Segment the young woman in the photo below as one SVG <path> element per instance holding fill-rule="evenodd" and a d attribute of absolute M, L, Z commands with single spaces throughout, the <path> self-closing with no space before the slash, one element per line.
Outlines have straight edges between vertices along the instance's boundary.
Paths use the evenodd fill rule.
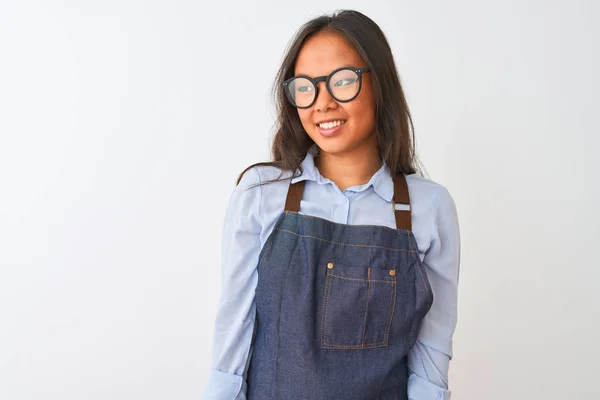
<path fill-rule="evenodd" d="M 411 119 L 389 45 L 381 29 L 370 19 L 357 11 L 343 11 L 315 19 L 302 26 L 287 52 L 277 78 L 278 129 L 273 142 L 273 162 L 253 165 L 243 172 L 230 200 L 224 225 L 222 255 L 222 293 L 214 335 L 212 371 L 204 399 L 400 399 L 431 400 L 448 399 L 448 369 L 457 314 L 457 288 L 460 246 L 456 207 L 447 189 L 417 173 Z"/>

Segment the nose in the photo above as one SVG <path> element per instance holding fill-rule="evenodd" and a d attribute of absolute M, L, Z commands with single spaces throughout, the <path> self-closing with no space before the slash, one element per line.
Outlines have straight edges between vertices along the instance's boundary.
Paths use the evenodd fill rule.
<path fill-rule="evenodd" d="M 325 112 L 329 110 L 337 108 L 338 104 L 328 91 L 325 82 L 318 82 L 319 87 L 318 94 L 314 104 L 314 110 L 319 111 Z"/>

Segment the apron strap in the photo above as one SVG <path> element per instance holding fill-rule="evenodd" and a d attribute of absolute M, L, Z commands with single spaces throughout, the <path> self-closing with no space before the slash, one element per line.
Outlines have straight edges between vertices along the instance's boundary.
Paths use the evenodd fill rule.
<path fill-rule="evenodd" d="M 411 217 L 411 210 L 408 186 L 405 177 L 402 173 L 398 173 L 394 178 L 394 196 L 392 200 L 392 204 L 395 215 L 397 229 L 412 230 Z M 290 184 L 288 191 L 284 211 L 298 212 L 300 208 L 300 203 L 306 181 L 305 180 Z M 399 209 L 397 209 L 396 205 L 400 205 Z"/>
<path fill-rule="evenodd" d="M 408 186 L 405 176 L 401 173 L 397 173 L 394 178 L 394 196 L 392 200 L 392 204 L 395 215 L 397 228 L 412 231 L 411 212 L 411 207 Z M 400 208 L 396 206 L 400 204 Z"/>
<path fill-rule="evenodd" d="M 284 211 L 299 212 L 300 204 L 306 180 L 302 180 L 293 184 L 290 184 L 286 200 L 285 207 Z"/>

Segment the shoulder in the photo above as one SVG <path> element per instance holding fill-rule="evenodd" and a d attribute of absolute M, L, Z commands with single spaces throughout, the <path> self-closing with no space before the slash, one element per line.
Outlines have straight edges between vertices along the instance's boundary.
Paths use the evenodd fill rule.
<path fill-rule="evenodd" d="M 291 171 L 286 171 L 274 166 L 257 165 L 250 168 L 243 174 L 237 186 L 238 190 L 245 190 L 266 185 L 266 184 L 275 183 L 289 185 L 289 179 L 292 175 Z"/>
<path fill-rule="evenodd" d="M 292 175 L 291 171 L 285 171 L 273 166 L 260 165 L 249 168 L 242 176 L 234 191 L 234 197 L 241 197 L 252 198 L 260 202 L 275 200 L 274 198 L 285 196 L 290 183 L 289 179 Z"/>
<path fill-rule="evenodd" d="M 416 174 L 406 175 L 409 191 L 412 210 L 413 228 L 420 251 L 429 254 L 430 265 L 432 258 L 432 249 L 440 249 L 440 239 L 445 243 L 445 248 L 452 249 L 458 248 L 457 244 L 460 236 L 457 210 L 452 195 L 447 187 L 439 183 Z"/>
<path fill-rule="evenodd" d="M 291 177 L 291 173 L 287 172 L 281 174 L 281 170 L 275 167 L 262 165 L 260 166 L 254 166 L 245 171 L 234 191 L 229 203 L 230 214 L 237 215 L 239 220 L 250 221 L 254 224 L 256 231 L 260 230 L 262 232 L 270 232 L 270 230 L 283 210 L 286 197 L 290 182 L 287 178 Z"/>
<path fill-rule="evenodd" d="M 454 200 L 447 187 L 437 182 L 417 174 L 411 174 L 406 176 L 407 184 L 408 184 L 411 203 L 427 208 L 431 212 L 433 212 L 441 207 L 442 209 L 450 207 L 455 208 Z"/>

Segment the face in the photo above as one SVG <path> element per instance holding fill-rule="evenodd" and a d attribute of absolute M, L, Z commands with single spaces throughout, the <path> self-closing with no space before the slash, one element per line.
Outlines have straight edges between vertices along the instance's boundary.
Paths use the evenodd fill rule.
<path fill-rule="evenodd" d="M 318 95 L 313 105 L 306 109 L 298 109 L 298 114 L 305 130 L 314 142 L 318 145 L 322 152 L 335 154 L 371 152 L 373 148 L 377 146 L 377 137 L 373 131 L 375 110 L 372 81 L 370 71 L 362 74 L 362 87 L 357 97 L 348 102 L 337 102 L 328 91 L 325 82 L 318 82 Z M 303 75 L 311 77 L 326 76 L 338 68 L 347 67 L 363 68 L 368 67 L 358 53 L 342 36 L 332 33 L 319 33 L 307 40 L 301 49 L 297 59 L 294 72 L 294 76 Z M 340 87 L 349 81 L 334 79 L 339 82 L 340 90 L 346 90 Z"/>

